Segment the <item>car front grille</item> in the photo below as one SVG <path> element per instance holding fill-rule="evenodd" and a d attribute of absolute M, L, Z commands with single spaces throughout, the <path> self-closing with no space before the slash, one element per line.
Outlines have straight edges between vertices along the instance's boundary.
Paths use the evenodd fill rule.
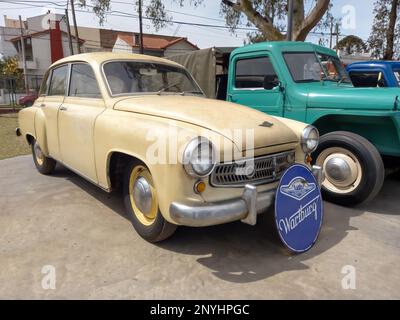
<path fill-rule="evenodd" d="M 259 157 L 252 159 L 248 159 L 227 163 L 223 163 L 217 164 L 210 178 L 210 185 L 217 187 L 242 187 L 248 184 L 258 185 L 278 181 L 289 166 L 294 163 L 295 157 L 295 151 L 289 151 L 281 153 Z"/>

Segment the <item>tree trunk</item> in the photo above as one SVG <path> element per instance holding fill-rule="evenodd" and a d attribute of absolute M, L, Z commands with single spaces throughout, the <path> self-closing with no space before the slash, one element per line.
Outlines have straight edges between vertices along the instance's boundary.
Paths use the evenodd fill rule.
<path fill-rule="evenodd" d="M 387 44 L 384 56 L 384 60 L 391 60 L 393 59 L 394 51 L 394 46 L 395 30 L 397 19 L 397 15 L 398 17 L 397 11 L 399 3 L 399 0 L 392 0 L 391 11 L 390 10 L 389 20 L 389 24 L 386 37 L 387 43 Z"/>
<path fill-rule="evenodd" d="M 316 0 L 316 3 L 313 9 L 307 17 L 305 17 L 304 0 L 294 0 L 293 31 L 293 39 L 296 41 L 304 41 L 311 30 L 317 25 L 328 9 L 330 0 Z M 245 14 L 248 20 L 256 26 L 263 35 L 264 38 L 271 41 L 282 41 L 285 39 L 285 35 L 277 28 L 273 24 L 273 18 L 267 16 L 263 16 L 255 10 L 251 1 L 249 0 L 238 0 L 234 2 L 230 0 L 220 0 L 226 5 L 230 7 L 237 12 Z"/>

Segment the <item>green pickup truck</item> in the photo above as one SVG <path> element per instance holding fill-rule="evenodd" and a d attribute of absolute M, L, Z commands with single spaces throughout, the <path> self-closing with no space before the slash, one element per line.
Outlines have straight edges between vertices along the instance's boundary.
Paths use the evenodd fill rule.
<path fill-rule="evenodd" d="M 208 97 L 223 99 L 251 107 L 272 115 L 288 118 L 312 124 L 317 127 L 321 135 L 319 147 L 313 155 L 313 162 L 324 168 L 326 177 L 322 189 L 325 199 L 341 205 L 355 205 L 374 198 L 381 189 L 385 176 L 385 166 L 394 167 L 400 165 L 400 116 L 398 96 L 400 90 L 393 88 L 382 89 L 374 88 L 354 88 L 341 62 L 335 52 L 326 48 L 309 43 L 297 42 L 264 42 L 235 49 L 223 48 L 212 48 L 170 58 L 188 68 L 194 76 Z"/>

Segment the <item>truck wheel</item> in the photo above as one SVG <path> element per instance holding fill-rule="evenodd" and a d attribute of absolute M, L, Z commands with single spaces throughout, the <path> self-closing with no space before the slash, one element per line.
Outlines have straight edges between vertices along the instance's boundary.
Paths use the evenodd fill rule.
<path fill-rule="evenodd" d="M 45 156 L 36 140 L 35 139 L 31 145 L 33 159 L 37 169 L 41 174 L 48 175 L 52 173 L 53 172 L 56 165 L 56 161 L 53 159 Z"/>
<path fill-rule="evenodd" d="M 321 137 L 318 148 L 313 155 L 315 163 L 323 168 L 325 173 L 325 179 L 322 185 L 322 193 L 325 200 L 341 205 L 352 206 L 359 204 L 372 199 L 377 195 L 383 185 L 385 174 L 384 165 L 381 157 L 374 145 L 364 138 L 351 132 L 339 131 L 326 134 Z"/>
<path fill-rule="evenodd" d="M 124 203 L 129 217 L 134 228 L 141 237 L 150 242 L 159 242 L 168 238 L 175 232 L 177 226 L 166 221 L 159 210 L 157 192 L 149 169 L 142 163 L 132 160 L 127 166 L 124 173 L 123 189 Z"/>

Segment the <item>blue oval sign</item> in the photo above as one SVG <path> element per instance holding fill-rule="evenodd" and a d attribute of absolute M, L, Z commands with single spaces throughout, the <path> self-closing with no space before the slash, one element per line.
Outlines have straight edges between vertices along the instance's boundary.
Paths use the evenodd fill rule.
<path fill-rule="evenodd" d="M 275 219 L 279 235 L 286 247 L 297 253 L 301 253 L 307 251 L 313 246 L 317 239 L 321 229 L 323 214 L 323 206 L 321 193 L 317 182 L 311 171 L 304 165 L 295 164 L 288 169 L 282 177 L 276 194 L 275 209 Z"/>

